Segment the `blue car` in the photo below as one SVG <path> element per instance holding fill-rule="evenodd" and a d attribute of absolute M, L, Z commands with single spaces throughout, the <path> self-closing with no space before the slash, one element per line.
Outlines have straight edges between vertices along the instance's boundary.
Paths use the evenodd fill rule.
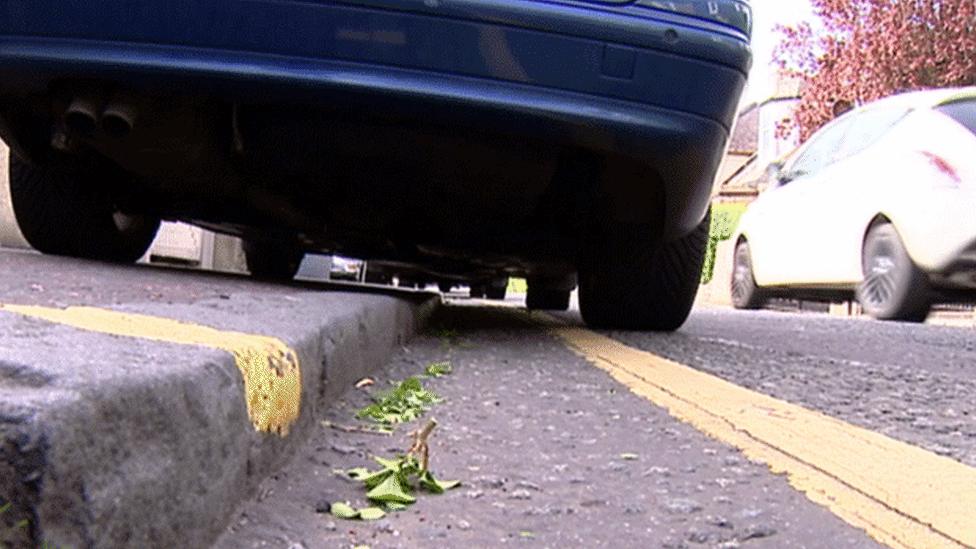
<path fill-rule="evenodd" d="M 26 239 L 41 252 L 113 261 L 134 261 L 148 249 L 161 220 L 179 220 L 243 238 L 249 268 L 255 276 L 290 279 L 306 251 L 335 253 L 409 266 L 418 278 L 483 284 L 510 276 L 527 278 L 529 309 L 564 309 L 578 284 L 581 315 L 590 326 L 627 329 L 674 330 L 685 320 L 695 297 L 707 237 L 709 195 L 750 65 L 751 8 L 744 0 L 300 0 L 0 0 L 0 136 L 10 145 L 11 196 L 16 217 Z"/>

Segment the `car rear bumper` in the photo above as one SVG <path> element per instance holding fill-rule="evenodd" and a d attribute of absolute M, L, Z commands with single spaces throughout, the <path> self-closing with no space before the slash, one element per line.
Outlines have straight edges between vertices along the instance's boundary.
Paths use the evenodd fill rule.
<path fill-rule="evenodd" d="M 657 167 L 666 186 L 668 227 L 677 234 L 691 230 L 703 216 L 750 62 L 747 38 L 719 25 L 633 6 L 609 7 L 532 2 L 465 1 L 442 4 L 434 0 L 415 5 L 385 0 L 366 0 L 372 5 L 268 0 L 244 0 L 200 3 L 187 1 L 155 2 L 151 9 L 133 9 L 125 3 L 68 0 L 28 2 L 0 1 L 0 106 L 10 98 L 45 93 L 53 82 L 90 79 L 216 95 L 244 100 L 340 103 L 356 97 L 364 108 L 385 107 L 422 120 L 437 118 L 537 137 L 646 160 Z M 7 126 L 3 135 L 17 146 L 17 136 Z"/>

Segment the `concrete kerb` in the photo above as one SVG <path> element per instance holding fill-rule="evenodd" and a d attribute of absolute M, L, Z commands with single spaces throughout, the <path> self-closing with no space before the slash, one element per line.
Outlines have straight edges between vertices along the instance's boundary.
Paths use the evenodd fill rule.
<path fill-rule="evenodd" d="M 91 332 L 5 312 L 0 313 L 0 501 L 13 504 L 0 518 L 0 546 L 25 547 L 48 543 L 58 547 L 206 547 L 216 539 L 240 503 L 251 497 L 262 479 L 281 467 L 318 424 L 321 409 L 358 379 L 387 362 L 394 350 L 422 328 L 441 300 L 429 294 L 400 296 L 303 292 L 296 297 L 243 294 L 186 305 L 147 304 L 124 306 L 120 310 L 279 338 L 298 354 L 302 373 L 301 412 L 287 437 L 255 431 L 244 403 L 242 377 L 231 353 L 213 349 Z"/>

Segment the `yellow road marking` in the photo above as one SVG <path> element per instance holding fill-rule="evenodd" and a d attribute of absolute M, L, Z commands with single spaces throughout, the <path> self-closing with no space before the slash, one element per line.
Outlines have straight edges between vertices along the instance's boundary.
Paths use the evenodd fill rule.
<path fill-rule="evenodd" d="M 247 411 L 255 429 L 261 432 L 273 432 L 283 437 L 287 435 L 290 427 L 299 416 L 302 390 L 300 364 L 296 353 L 283 342 L 273 337 L 222 330 L 165 318 L 119 312 L 91 307 L 69 307 L 65 309 L 31 306 L 0 304 L 0 309 L 22 315 L 99 333 L 220 349 L 231 353 L 243 378 Z"/>
<path fill-rule="evenodd" d="M 766 463 L 774 473 L 787 475 L 790 483 L 809 497 L 880 542 L 896 548 L 946 548 L 976 547 L 976 470 L 958 462 L 807 409 L 738 386 L 686 366 L 634 348 L 588 330 L 556 325 L 548 321 L 549 330 L 567 343 L 570 348 L 630 388 L 635 393 L 667 409 L 671 415 L 717 439 L 740 448 L 749 458 Z"/>

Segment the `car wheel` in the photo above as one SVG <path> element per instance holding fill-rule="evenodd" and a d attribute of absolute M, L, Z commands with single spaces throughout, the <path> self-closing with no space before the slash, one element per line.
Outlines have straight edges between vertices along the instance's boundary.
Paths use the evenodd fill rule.
<path fill-rule="evenodd" d="M 486 293 L 486 286 L 482 285 L 471 285 L 469 288 L 469 296 L 472 298 L 484 298 Z"/>
<path fill-rule="evenodd" d="M 391 277 L 387 274 L 380 272 L 372 272 L 367 268 L 365 278 L 365 282 L 371 284 L 389 285 L 391 282 Z"/>
<path fill-rule="evenodd" d="M 293 279 L 298 270 L 304 255 L 303 251 L 292 245 L 276 240 L 254 239 L 246 239 L 243 243 L 243 247 L 247 269 L 253 277 L 265 280 L 278 281 L 288 281 Z"/>
<path fill-rule="evenodd" d="M 504 300 L 506 297 L 508 282 L 508 277 L 492 280 L 485 288 L 485 297 L 492 300 Z"/>
<path fill-rule="evenodd" d="M 115 262 L 131 263 L 143 256 L 155 238 L 160 225 L 159 217 L 124 213 L 118 210 L 105 183 L 107 178 L 118 177 L 107 172 L 70 170 L 63 168 L 28 164 L 11 154 L 9 158 L 10 198 L 19 228 L 30 245 L 42 253 L 61 255 Z"/>
<path fill-rule="evenodd" d="M 448 293 L 452 290 L 453 286 L 451 283 L 445 282 L 441 282 L 439 283 L 438 284 L 438 289 L 443 293 Z"/>
<path fill-rule="evenodd" d="M 748 244 L 744 239 L 736 247 L 734 252 L 733 269 L 731 278 L 730 291 L 733 306 L 738 309 L 760 309 L 765 305 L 767 298 L 764 291 L 756 284 L 752 269 L 750 249 Z"/>
<path fill-rule="evenodd" d="M 526 308 L 530 310 L 545 310 L 564 311 L 569 308 L 571 291 L 534 286 L 529 284 L 526 295 Z"/>
<path fill-rule="evenodd" d="M 422 286 L 420 283 L 412 279 L 404 278 L 398 278 L 397 283 L 397 287 L 411 289 L 416 289 Z"/>
<path fill-rule="evenodd" d="M 580 291 L 579 295 L 581 316 L 590 327 L 636 330 L 672 331 L 680 327 L 687 318 L 697 294 L 710 225 L 710 213 L 689 235 L 670 241 L 661 241 L 650 228 L 644 225 L 610 225 L 591 240 L 588 253 L 579 267 Z"/>
<path fill-rule="evenodd" d="M 898 320 L 914 322 L 923 322 L 928 315 L 931 307 L 931 294 L 927 277 L 913 262 L 907 252 L 894 226 L 889 223 L 882 223 L 871 228 L 864 242 L 862 254 L 862 266 L 864 277 L 857 289 L 857 298 L 866 314 L 881 320 Z"/>

